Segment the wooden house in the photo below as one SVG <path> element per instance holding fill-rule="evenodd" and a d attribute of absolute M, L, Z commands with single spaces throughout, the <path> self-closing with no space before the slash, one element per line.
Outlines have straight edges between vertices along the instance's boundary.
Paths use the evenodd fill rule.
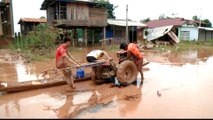
<path fill-rule="evenodd" d="M 107 24 L 107 12 L 105 9 L 101 8 L 96 8 L 96 3 L 87 1 L 71 0 L 56 0 L 58 1 L 52 0 L 44 0 L 43 4 L 42 5 L 41 10 L 47 10 L 47 19 L 49 24 L 54 26 L 57 27 L 64 28 L 83 27 L 105 27 Z"/>
<path fill-rule="evenodd" d="M 2 2 L 0 2 L 0 36 L 5 36 L 12 37 L 14 32 L 13 22 L 13 18 L 12 5 L 12 1 L 10 0 L 2 0 Z"/>
<path fill-rule="evenodd" d="M 44 18 L 21 18 L 18 23 L 19 25 L 20 23 L 21 33 L 22 35 L 26 35 L 31 31 L 36 31 L 37 30 L 37 26 L 41 23 L 47 23 L 47 20 Z"/>
<path fill-rule="evenodd" d="M 73 29 L 80 28 L 84 30 L 84 35 L 83 33 L 84 38 L 82 39 L 86 40 L 83 42 L 87 44 L 88 37 L 87 36 L 87 30 L 93 30 L 98 28 L 102 30 L 102 32 L 105 32 L 105 29 L 104 29 L 107 25 L 107 20 L 108 14 L 106 9 L 99 7 L 97 7 L 97 4 L 101 4 L 99 3 L 91 2 L 91 0 L 44 0 L 42 4 L 40 9 L 42 10 L 46 10 L 47 14 L 47 20 L 48 24 L 54 27 L 66 29 Z"/>

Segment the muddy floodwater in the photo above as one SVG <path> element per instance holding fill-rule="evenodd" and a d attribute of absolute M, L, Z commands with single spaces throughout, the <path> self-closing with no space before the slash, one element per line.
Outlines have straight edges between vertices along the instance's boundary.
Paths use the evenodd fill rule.
<path fill-rule="evenodd" d="M 143 52 L 145 59 L 151 62 L 143 68 L 145 81 L 140 86 L 140 76 L 139 74 L 137 83 L 124 87 L 114 86 L 114 82 L 97 85 L 90 80 L 76 83 L 76 89 L 74 90 L 67 85 L 63 85 L 45 88 L 13 93 L 5 93 L 1 92 L 0 99 L 0 118 L 213 118 L 213 48 L 208 48 L 204 49 L 191 49 L 179 52 L 173 52 L 169 51 L 161 52 L 154 51 L 148 52 Z M 11 58 L 6 55 L 1 53 L 0 58 L 0 81 L 9 83 L 14 82 L 18 82 L 39 79 L 39 72 L 54 65 L 54 60 L 47 62 L 39 62 L 27 64 L 23 63 L 17 57 L 15 62 L 8 62 Z"/>

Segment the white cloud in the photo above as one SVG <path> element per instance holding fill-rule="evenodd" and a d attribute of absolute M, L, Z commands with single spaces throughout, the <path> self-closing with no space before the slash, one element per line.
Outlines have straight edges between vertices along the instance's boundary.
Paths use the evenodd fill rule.
<path fill-rule="evenodd" d="M 138 20 L 149 18 L 153 19 L 157 19 L 161 14 L 166 14 L 164 15 L 172 17 L 172 14 L 175 13 L 177 17 L 183 17 L 187 19 L 192 19 L 192 16 L 197 15 L 199 18 L 202 10 L 202 18 L 200 19 L 209 19 L 212 23 L 213 21 L 213 16 L 211 12 L 213 9 L 211 6 L 212 1 L 210 0 L 197 1 L 191 0 L 109 0 L 110 2 L 111 3 L 115 5 L 115 6 L 118 5 L 119 7 L 115 9 L 115 12 L 116 18 L 126 19 L 126 4 L 128 4 L 129 9 L 128 14 L 129 18 L 134 20 Z"/>

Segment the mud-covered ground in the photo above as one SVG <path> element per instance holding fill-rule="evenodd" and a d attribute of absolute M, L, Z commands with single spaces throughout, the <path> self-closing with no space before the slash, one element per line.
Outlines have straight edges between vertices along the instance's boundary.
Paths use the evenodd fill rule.
<path fill-rule="evenodd" d="M 68 85 L 64 85 L 14 93 L 1 93 L 0 98 L 0 118 L 213 118 L 213 92 L 213 49 L 209 48 L 203 49 L 190 50 L 179 52 L 173 52 L 169 51 L 163 52 L 152 51 L 148 52 L 143 52 L 145 59 L 151 62 L 143 68 L 145 81 L 140 86 L 140 76 L 139 74 L 137 83 L 124 87 L 120 87 L 114 86 L 114 82 L 97 85 L 90 80 L 76 83 L 76 90 L 71 89 Z M 6 50 L 1 50 L 0 55 L 0 80 L 5 82 L 22 81 L 26 81 L 36 79 L 39 72 L 50 67 L 54 66 L 54 60 L 24 64 L 19 56 L 13 55 Z M 79 58 L 82 63 L 86 60 L 82 60 L 85 53 Z M 116 55 L 113 53 L 108 53 L 115 59 Z M 76 56 L 79 56 L 79 53 L 72 53 Z"/>

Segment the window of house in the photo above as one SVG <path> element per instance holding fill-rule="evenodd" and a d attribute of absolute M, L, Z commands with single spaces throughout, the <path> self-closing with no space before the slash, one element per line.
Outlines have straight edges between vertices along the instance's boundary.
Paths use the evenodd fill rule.
<path fill-rule="evenodd" d="M 181 34 L 181 40 L 190 40 L 190 31 L 182 31 Z"/>
<path fill-rule="evenodd" d="M 57 2 L 54 10 L 55 16 L 54 18 L 58 20 L 59 19 L 67 19 L 66 11 L 67 11 L 66 3 L 64 2 L 58 2 L 58 4 Z"/>

